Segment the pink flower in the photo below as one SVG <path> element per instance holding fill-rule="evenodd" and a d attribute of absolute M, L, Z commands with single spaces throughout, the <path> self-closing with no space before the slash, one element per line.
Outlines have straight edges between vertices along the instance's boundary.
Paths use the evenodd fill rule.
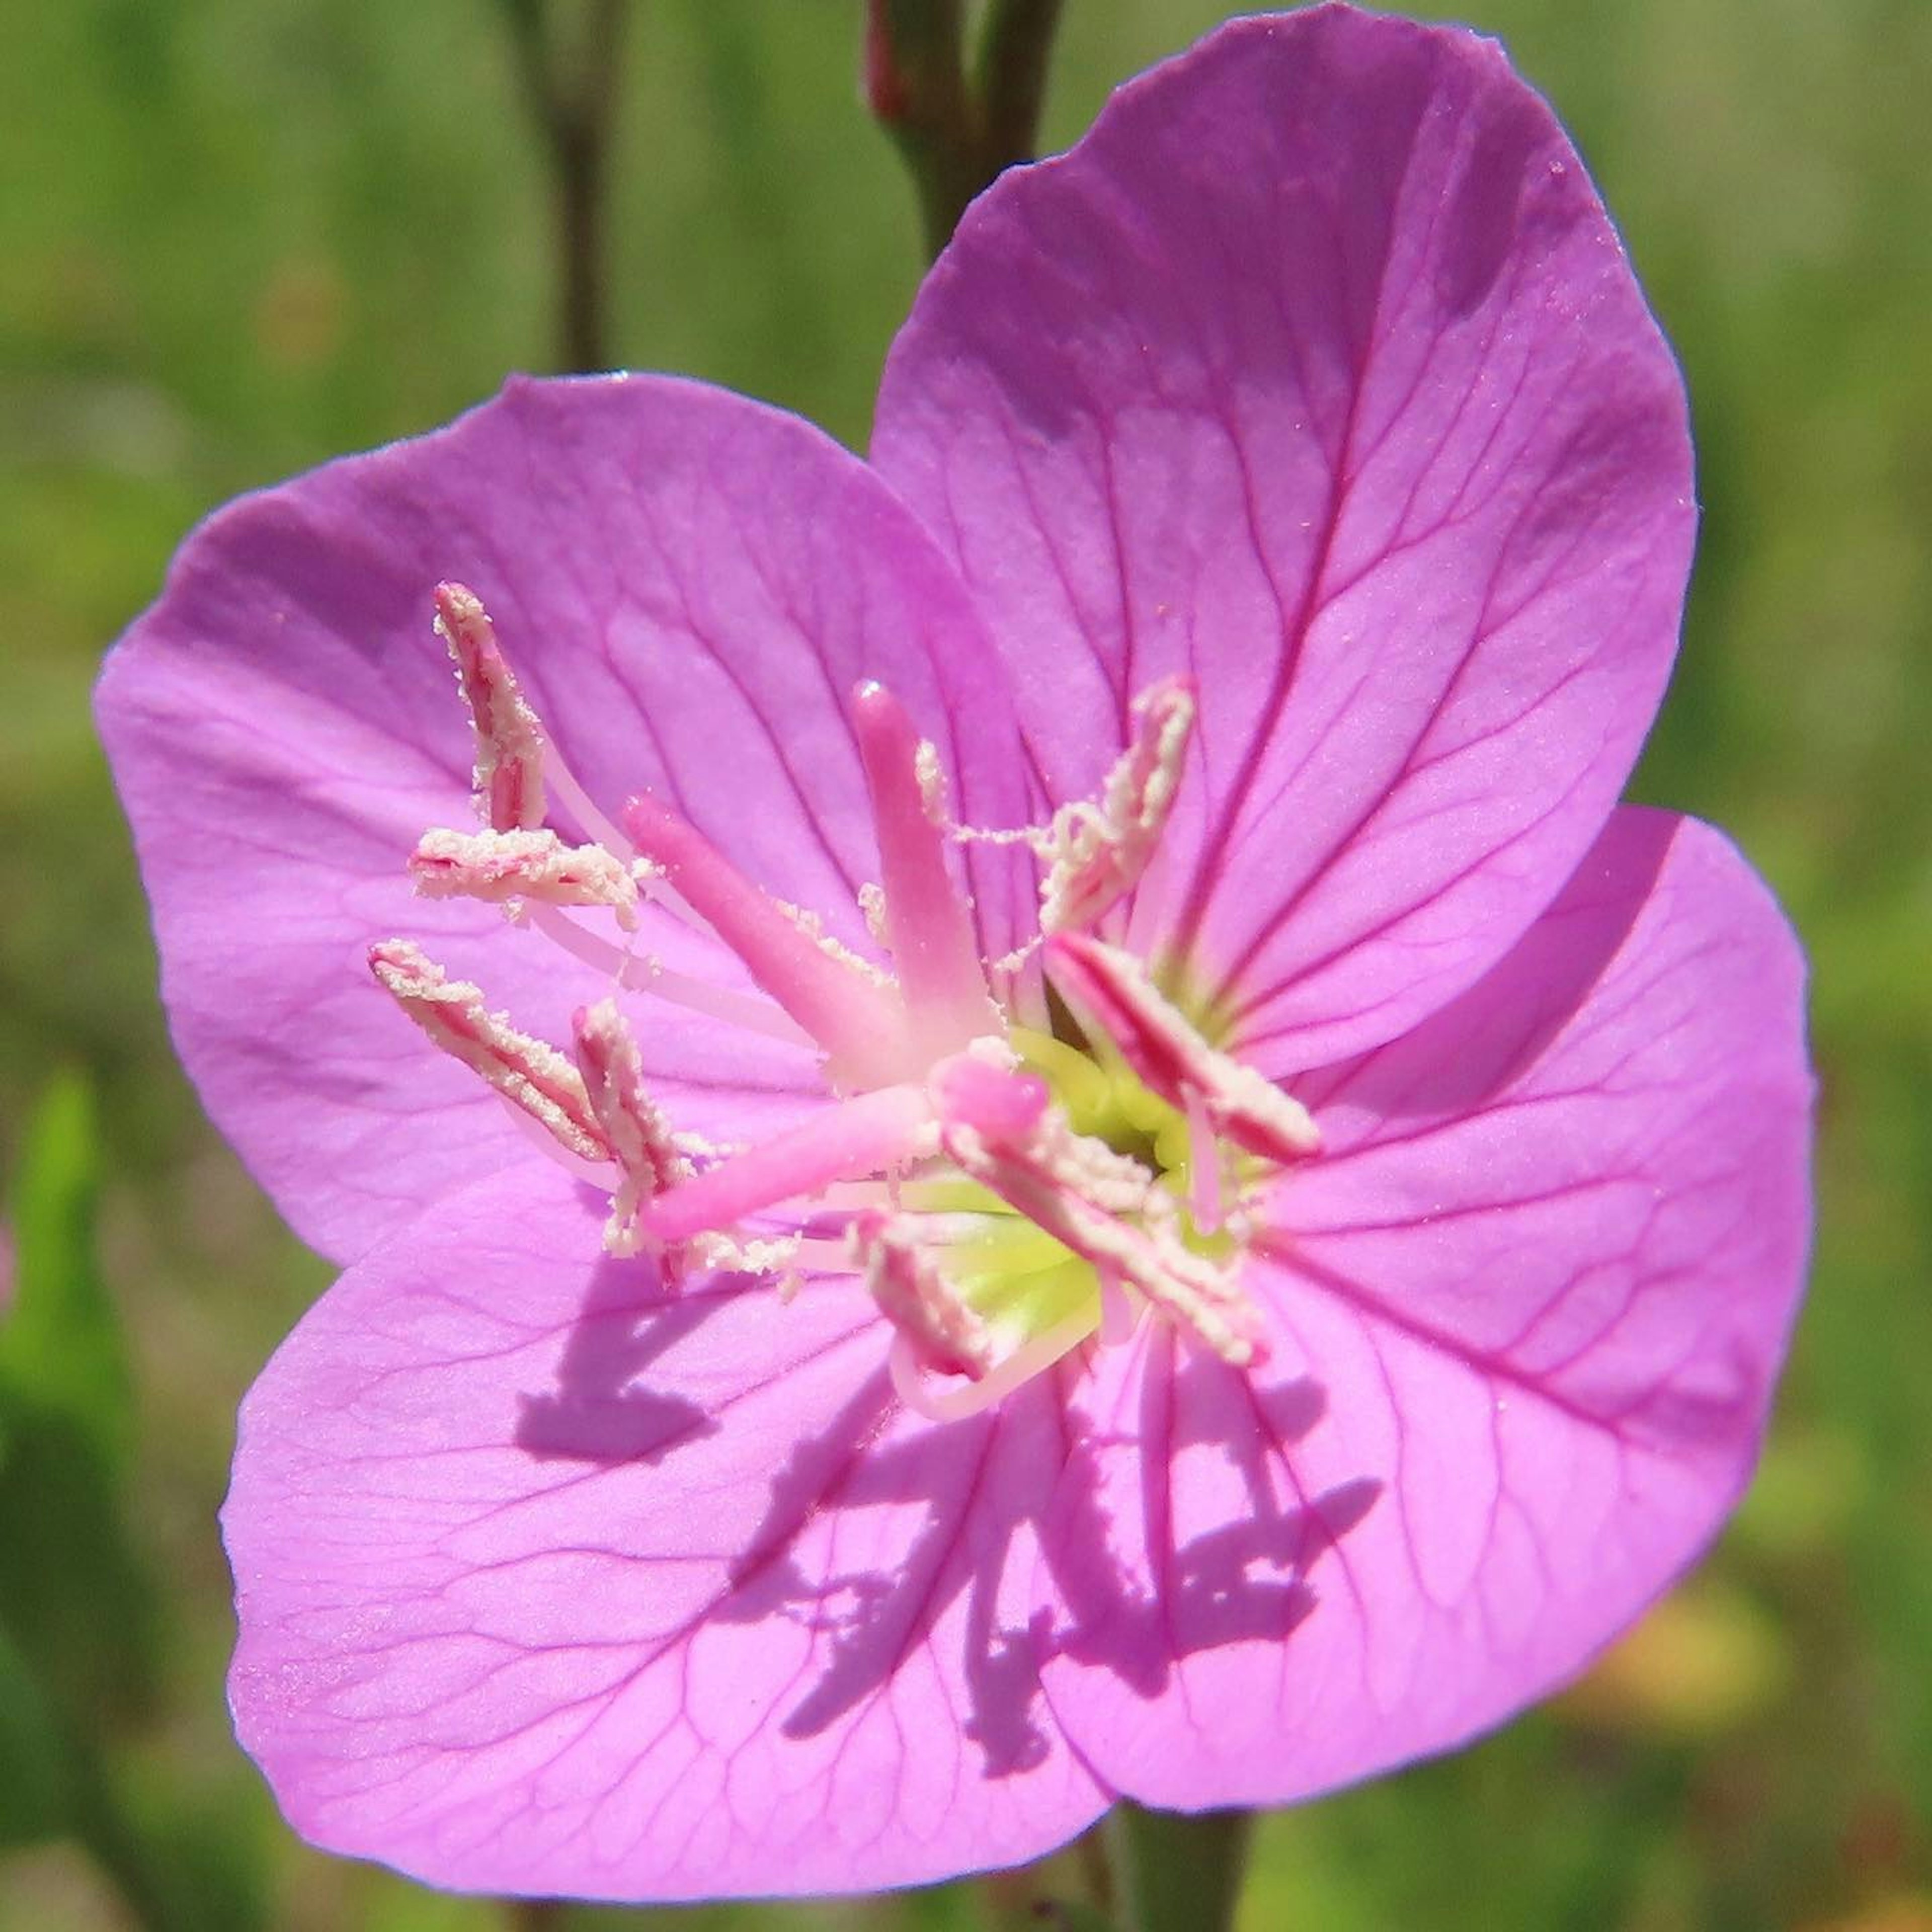
<path fill-rule="evenodd" d="M 891 354 L 868 465 L 797 421 L 706 387 L 653 378 L 524 383 L 438 434 L 332 465 L 212 518 L 107 668 L 99 709 L 151 890 L 175 1035 L 213 1114 L 304 1237 L 349 1264 L 249 1396 L 224 1526 L 238 1583 L 237 1727 L 304 1835 L 451 1886 L 637 1898 L 877 1887 L 1026 1858 L 1066 1839 L 1121 1792 L 1164 1807 L 1277 1804 L 1462 1742 L 1573 1676 L 1697 1555 L 1747 1478 L 1799 1287 L 1808 1217 L 1800 956 L 1762 886 L 1708 827 L 1616 803 L 1670 670 L 1694 530 L 1690 458 L 1679 377 L 1572 149 L 1490 43 L 1330 7 L 1233 26 L 1123 91 L 1070 155 L 1006 177 L 968 215 Z"/>

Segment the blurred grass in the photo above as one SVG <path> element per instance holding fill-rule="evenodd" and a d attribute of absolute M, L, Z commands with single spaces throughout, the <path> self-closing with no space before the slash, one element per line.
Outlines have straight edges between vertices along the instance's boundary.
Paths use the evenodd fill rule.
<path fill-rule="evenodd" d="M 1813 948 L 1824 1111 L 1818 1274 L 1762 1478 L 1712 1564 L 1589 1686 L 1472 1752 L 1264 1824 L 1244 1928 L 1909 1928 L 1932 1924 L 1932 8 L 1915 0 L 1486 0 L 1476 10 L 1556 102 L 1592 163 L 1690 376 L 1706 523 L 1682 668 L 1638 788 L 1724 821 L 1778 886 Z M 238 1864 L 278 1926 L 452 1932 L 506 1922 L 496 1906 L 437 1897 L 295 1845 L 226 1733 L 226 1579 L 213 1532 L 236 1398 L 324 1274 L 291 1243 L 202 1123 L 161 1034 L 141 901 L 85 706 L 99 650 L 148 599 L 185 527 L 235 491 L 442 420 L 550 352 L 543 184 L 488 0 L 70 0 L 10 14 L 0 66 L 0 1172 L 17 1167 L 32 1102 L 66 1064 L 82 1066 L 100 1112 L 101 1255 L 134 1361 L 139 1447 L 128 1508 L 142 1564 L 168 1582 L 159 1687 L 110 1733 L 113 1774 L 135 1820 L 165 1818 L 184 1856 Z M 614 338 L 631 364 L 680 370 L 772 398 L 862 443 L 878 365 L 919 274 L 911 195 L 856 104 L 856 0 L 638 0 L 616 188 Z M 1072 139 L 1115 81 L 1204 30 L 1228 10 L 1197 0 L 1070 0 L 1048 134 Z M 70 1850 L 0 1852 L 0 1932 L 126 1925 L 113 1894 Z M 668 1927 L 976 1925 L 976 1906 L 944 1892 L 868 1906 L 662 1913 Z M 30 1729 L 0 1734 L 4 1769 Z M 579 1910 L 572 1932 L 621 1921 Z"/>

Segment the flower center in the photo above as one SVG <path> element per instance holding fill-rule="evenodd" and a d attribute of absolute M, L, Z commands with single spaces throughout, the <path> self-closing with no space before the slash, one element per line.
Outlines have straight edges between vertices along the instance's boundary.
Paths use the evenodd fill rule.
<path fill-rule="evenodd" d="M 889 692 L 868 682 L 853 694 L 851 718 L 870 795 L 883 876 L 861 903 L 896 970 L 888 976 L 741 874 L 687 820 L 648 794 L 632 799 L 614 824 L 574 779 L 520 692 L 474 594 L 452 584 L 437 591 L 437 627 L 450 646 L 475 730 L 479 832 L 427 832 L 408 862 L 419 893 L 488 899 L 608 976 L 610 994 L 575 1016 L 572 1055 L 523 1034 L 404 940 L 371 948 L 375 976 L 431 1038 L 498 1090 L 562 1161 L 610 1190 L 610 1252 L 654 1254 L 670 1280 L 693 1266 L 770 1274 L 787 1298 L 814 1279 L 858 1274 L 894 1330 L 888 1360 L 904 1399 L 938 1418 L 982 1409 L 1088 1342 L 1121 1342 L 1152 1314 L 1237 1366 L 1254 1362 L 1265 1346 L 1259 1313 L 1240 1282 L 1259 1191 L 1273 1170 L 1317 1150 L 1316 1126 L 1298 1102 L 1214 1046 L 1136 960 L 1095 930 L 1134 890 L 1156 849 L 1179 785 L 1194 719 L 1192 693 L 1178 680 L 1158 683 L 1135 700 L 1132 736 L 1094 799 L 1062 806 L 1047 826 L 986 830 L 952 821 L 938 757 Z M 675 1130 L 651 1095 L 622 993 L 644 993 L 817 1048 L 824 1058 L 826 1104 L 802 1124 L 754 1146 L 725 1152 Z M 954 884 L 949 848 L 976 843 L 1025 846 L 1040 867 L 1040 935 L 1003 959 L 982 961 L 968 902 Z M 640 904 L 647 899 L 732 951 L 760 991 L 751 996 L 672 973 L 639 948 Z M 1042 981 L 1053 1030 L 1020 1024 L 1021 990 Z M 552 794 L 589 839 L 573 845 L 545 824 Z"/>

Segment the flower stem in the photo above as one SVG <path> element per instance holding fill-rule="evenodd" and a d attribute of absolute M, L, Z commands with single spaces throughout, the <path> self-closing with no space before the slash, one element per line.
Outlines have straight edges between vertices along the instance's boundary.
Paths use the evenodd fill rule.
<path fill-rule="evenodd" d="M 1150 1810 L 1123 1800 L 1104 1821 L 1103 1829 L 1115 1878 L 1121 1932 L 1229 1932 L 1240 1894 L 1253 1822 L 1252 1814 L 1241 1810 L 1214 1811 L 1192 1815 Z"/>
<path fill-rule="evenodd" d="M 608 368 L 605 218 L 610 154 L 615 118 L 622 28 L 629 10 L 624 0 L 586 0 L 574 46 L 565 50 L 550 0 L 499 0 L 510 28 L 524 89 L 549 155 L 558 269 L 559 366 L 568 371 L 591 371 Z"/>
<path fill-rule="evenodd" d="M 1052 40 L 1059 23 L 1064 0 L 989 0 L 978 57 L 976 76 L 986 154 L 993 164 L 992 172 L 1033 157 L 1042 109 Z"/>
<path fill-rule="evenodd" d="M 1050 55 L 1064 0 L 988 0 L 969 71 L 964 0 L 868 0 L 865 82 L 870 110 L 898 146 L 914 179 L 928 255 L 938 256 L 968 203 L 1006 167 L 1032 158 Z"/>
<path fill-rule="evenodd" d="M 506 1932 L 562 1932 L 568 1907 L 565 1900 L 546 1898 L 522 1898 L 506 1901 Z"/>

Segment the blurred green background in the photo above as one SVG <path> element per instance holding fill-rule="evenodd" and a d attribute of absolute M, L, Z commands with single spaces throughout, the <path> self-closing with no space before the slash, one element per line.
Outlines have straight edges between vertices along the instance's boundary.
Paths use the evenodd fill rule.
<path fill-rule="evenodd" d="M 0 1330 L 0 1929 L 599 1927 L 621 1916 L 450 1900 L 307 1851 L 284 1828 L 227 1732 L 220 1686 L 230 1634 L 226 1574 L 214 1530 L 238 1396 L 322 1281 L 206 1126 L 164 1041 L 142 901 L 86 707 L 99 651 L 154 593 L 170 552 L 199 514 L 242 488 L 440 422 L 554 353 L 545 178 L 498 8 L 488 0 L 68 0 L 9 10 L 0 48 L 0 1162 L 31 1303 Z M 1774 883 L 1812 947 L 1823 1106 L 1818 1272 L 1760 1482 L 1712 1562 L 1578 1691 L 1467 1754 L 1265 1822 L 1244 1910 L 1244 1928 L 1932 1928 L 1932 7 L 1924 0 L 1479 0 L 1473 11 L 1554 100 L 1593 166 L 1690 376 L 1707 514 L 1684 659 L 1639 790 L 1724 821 Z M 613 195 L 616 358 L 694 374 L 789 404 L 862 446 L 876 371 L 921 267 L 910 190 L 857 98 L 859 0 L 633 0 Z M 1072 139 L 1113 84 L 1221 18 L 1211 0 L 1069 0 L 1046 120 L 1048 146 Z M 979 1926 L 990 1900 L 957 1889 L 867 1904 L 663 1912 L 665 1926 Z M 1077 1857 L 1036 1882 L 1077 1889 Z"/>

